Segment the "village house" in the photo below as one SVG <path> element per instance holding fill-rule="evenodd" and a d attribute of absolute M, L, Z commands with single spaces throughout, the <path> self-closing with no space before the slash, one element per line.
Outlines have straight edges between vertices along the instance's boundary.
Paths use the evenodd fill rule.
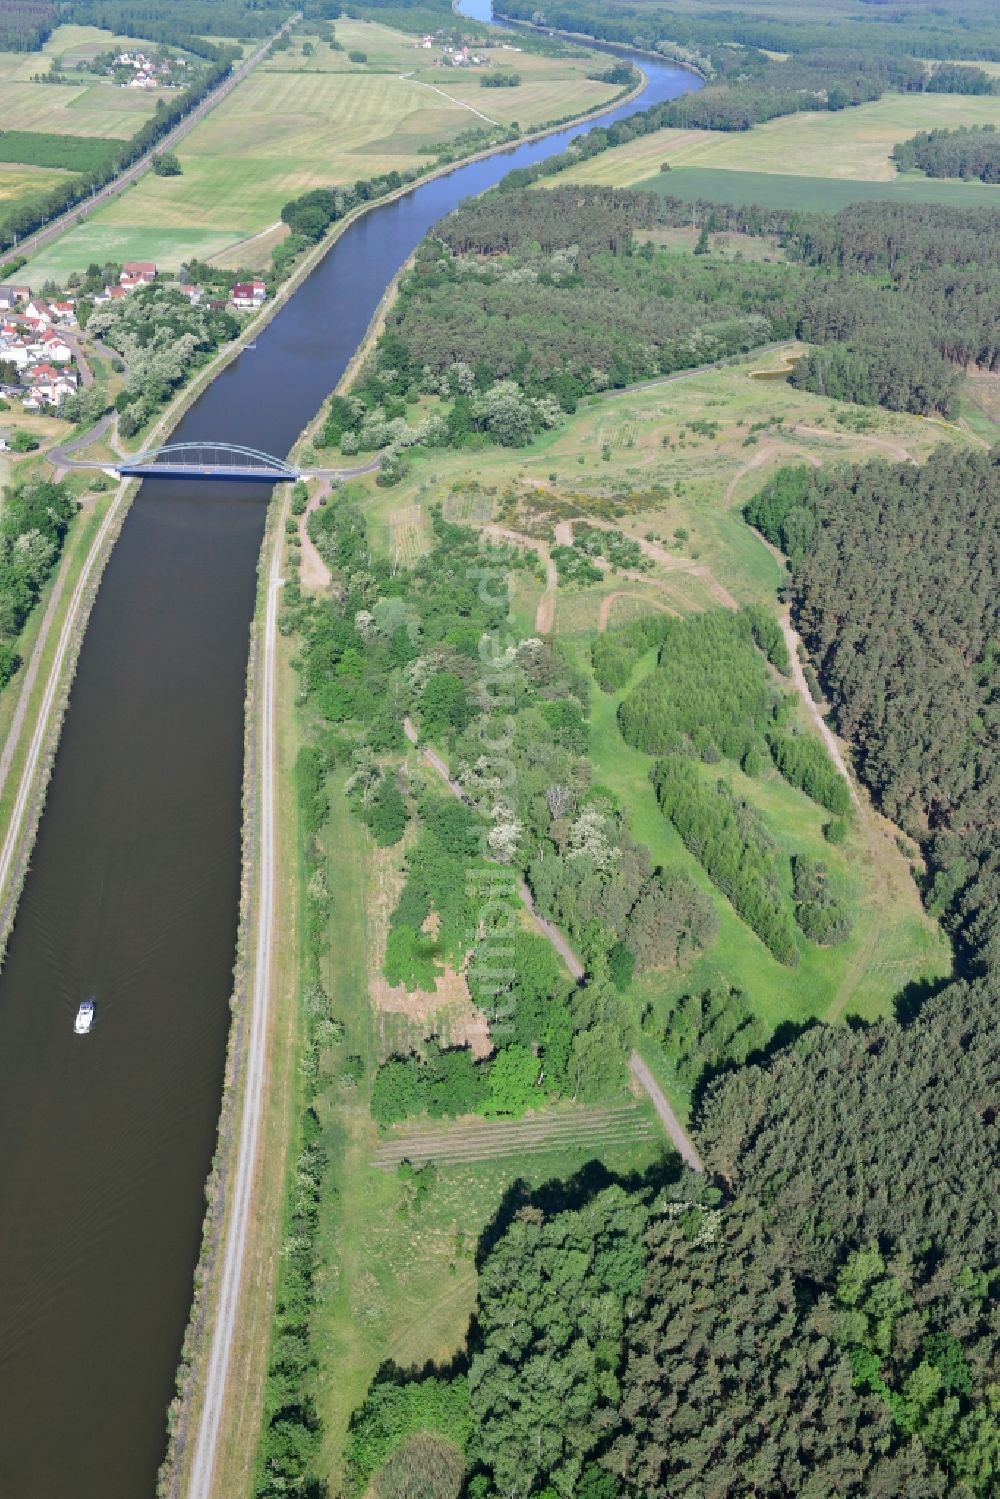
<path fill-rule="evenodd" d="M 38 410 L 43 404 L 58 408 L 68 396 L 74 394 L 77 388 L 77 376 L 71 371 L 59 371 L 49 364 L 42 364 L 29 371 L 26 377 L 26 382 L 30 387 L 29 392 L 23 399 L 22 404 L 26 410 Z"/>
<path fill-rule="evenodd" d="M 0 286 L 0 310 L 11 310 L 23 302 L 27 302 L 31 297 L 31 288 L 26 285 L 17 285 L 11 284 Z"/>
<path fill-rule="evenodd" d="M 47 302 L 42 298 L 33 296 L 24 309 L 24 318 L 28 321 L 43 326 L 50 326 L 55 320 L 55 314 Z"/>
<path fill-rule="evenodd" d="M 73 352 L 71 347 L 62 336 L 53 329 L 48 329 L 41 337 L 39 341 L 43 349 L 44 358 L 58 364 L 73 362 Z"/>
<path fill-rule="evenodd" d="M 262 280 L 256 278 L 252 281 L 247 283 L 238 283 L 233 286 L 230 295 L 230 299 L 233 306 L 242 310 L 254 310 L 262 307 L 266 299 L 266 287 Z"/>
<path fill-rule="evenodd" d="M 49 304 L 59 323 L 72 326 L 76 324 L 76 313 L 75 302 L 71 300 L 55 301 Z"/>
<path fill-rule="evenodd" d="M 203 289 L 197 285 L 181 283 L 176 288 L 178 292 L 186 297 L 194 305 L 198 304 L 201 300 L 203 295 Z"/>
<path fill-rule="evenodd" d="M 126 262 L 122 268 L 119 279 L 120 284 L 126 291 L 152 284 L 157 276 L 157 268 L 154 262 Z"/>

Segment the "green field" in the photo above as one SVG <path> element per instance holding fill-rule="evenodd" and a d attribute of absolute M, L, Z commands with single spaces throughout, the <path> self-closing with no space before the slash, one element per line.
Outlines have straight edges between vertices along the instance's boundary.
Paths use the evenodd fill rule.
<path fill-rule="evenodd" d="M 602 598 L 616 590 L 665 603 L 681 612 L 713 603 L 712 582 L 722 583 L 742 601 L 770 602 L 780 581 L 780 569 L 733 510 L 776 465 L 808 460 L 822 463 L 881 456 L 922 459 L 943 439 L 965 440 L 957 428 L 900 413 L 856 408 L 793 388 L 783 379 L 757 379 L 754 371 L 780 373 L 784 361 L 774 353 L 744 359 L 720 370 L 691 373 L 583 401 L 575 416 L 522 451 L 488 446 L 472 455 L 459 451 L 415 449 L 412 467 L 402 483 L 386 491 L 366 480 L 373 543 L 381 550 L 409 561 L 413 536 L 429 538 L 429 526 L 419 520 L 436 503 L 452 518 L 474 524 L 500 518 L 505 506 L 516 502 L 516 527 L 544 537 L 560 514 L 604 514 L 640 539 L 651 531 L 670 552 L 670 566 L 659 565 L 641 582 L 610 578 L 596 588 L 558 590 L 554 632 L 570 637 L 594 631 Z M 691 421 L 709 417 L 719 428 L 712 438 L 690 431 Z M 522 577 L 521 590 L 540 594 L 541 585 Z M 672 539 L 678 527 L 689 533 L 682 547 Z M 625 617 L 616 605 L 611 622 Z"/>
<path fill-rule="evenodd" d="M 786 174 L 682 167 L 636 182 L 636 188 L 689 202 L 704 201 L 740 204 L 755 203 L 769 208 L 824 212 L 834 212 L 856 201 L 878 201 L 937 204 L 956 207 L 1000 207 L 1000 188 L 981 183 L 936 180 L 922 177 L 900 177 L 893 181 L 856 181 L 827 177 L 801 177 Z M 545 179 L 551 185 L 564 181 L 561 176 Z"/>
<path fill-rule="evenodd" d="M 950 972 L 950 949 L 938 928 L 924 914 L 906 863 L 888 833 L 873 818 L 865 818 L 842 848 L 833 848 L 823 839 L 822 826 L 830 816 L 772 771 L 753 781 L 728 762 L 704 768 L 705 777 L 713 781 L 721 775 L 762 812 L 781 853 L 807 853 L 827 863 L 833 880 L 848 893 L 856 924 L 849 940 L 838 947 L 822 948 L 801 940 L 799 965 L 793 969 L 778 963 L 710 881 L 659 808 L 649 777 L 651 757 L 624 744 L 615 718 L 620 697 L 607 695 L 594 686 L 591 710 L 591 753 L 597 782 L 608 785 L 622 800 L 633 836 L 649 846 L 654 863 L 684 873 L 712 895 L 719 919 L 719 936 L 709 951 L 688 971 L 644 980 L 641 996 L 652 1001 L 657 1012 L 674 996 L 724 980 L 745 991 L 756 1013 L 773 1027 L 783 1022 L 857 1015 L 868 1019 L 891 1010 L 892 999 L 909 981 L 943 976 Z M 652 670 L 656 656 L 650 652 L 639 671 Z"/>
<path fill-rule="evenodd" d="M 132 136 L 154 112 L 157 98 L 169 96 L 169 91 L 155 90 L 148 92 L 118 87 L 100 79 L 79 85 L 63 86 L 4 80 L 0 93 L 0 129 L 125 138 Z"/>
<path fill-rule="evenodd" d="M 666 161 L 674 168 L 707 168 L 732 173 L 789 175 L 798 178 L 822 178 L 892 183 L 898 178 L 889 156 L 894 146 L 919 130 L 991 123 L 1000 126 L 1000 96 L 963 96 L 940 94 L 887 94 L 879 101 L 837 112 L 817 111 L 781 117 L 747 131 L 730 132 L 689 129 L 664 129 L 604 152 L 549 181 L 587 181 L 623 187 L 643 183 Z"/>
<path fill-rule="evenodd" d="M 412 37 L 377 24 L 338 20 L 335 32 L 345 51 L 337 52 L 307 36 L 265 61 L 177 147 L 184 175 L 172 179 L 146 175 L 139 184 L 95 213 L 89 221 L 41 252 L 27 271 L 35 280 L 58 279 L 86 264 L 109 243 L 127 258 L 150 258 L 173 270 L 193 255 L 216 254 L 274 227 L 287 200 L 313 187 L 344 184 L 392 170 L 411 170 L 432 160 L 431 149 L 467 131 L 516 118 L 524 128 L 595 107 L 615 94 L 613 87 L 584 78 L 594 59 L 588 53 L 561 60 L 518 53 L 513 60 L 526 80 L 520 89 L 482 90 L 477 74 L 441 66 L 438 53 L 417 48 Z M 350 64 L 347 51 L 364 50 L 368 64 Z M 18 84 L 48 95 L 73 91 Z M 512 55 L 496 50 L 497 59 L 509 65 Z M 308 58 L 301 49 L 305 41 L 315 48 Z"/>

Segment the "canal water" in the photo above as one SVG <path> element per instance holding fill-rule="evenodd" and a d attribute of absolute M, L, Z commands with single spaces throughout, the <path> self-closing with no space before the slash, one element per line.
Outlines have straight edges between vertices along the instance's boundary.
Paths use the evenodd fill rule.
<path fill-rule="evenodd" d="M 189 1306 L 221 1092 L 238 912 L 245 668 L 266 502 L 260 487 L 162 482 L 144 484 L 115 548 L 89 624 L 37 843 L 0 982 L 0 1499 L 151 1499 L 165 1444 L 164 1422 Z M 391 278 L 432 224 L 465 197 L 487 189 L 509 171 L 563 149 L 582 126 L 454 171 L 357 220 L 250 349 L 213 383 L 182 423 L 176 440 L 212 438 L 284 454 L 343 372 Z M 636 57 L 650 81 L 642 97 L 607 114 L 605 123 L 699 86 L 693 74 Z M 75 1008 L 88 995 L 97 999 L 97 1022 L 86 1040 L 73 1036 Z"/>

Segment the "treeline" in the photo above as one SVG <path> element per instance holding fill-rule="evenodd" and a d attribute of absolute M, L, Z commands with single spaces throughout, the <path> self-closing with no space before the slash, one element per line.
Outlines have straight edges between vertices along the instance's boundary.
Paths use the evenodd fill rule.
<path fill-rule="evenodd" d="M 815 475 L 803 469 L 782 471 L 745 507 L 746 518 L 791 556 L 795 618 L 835 712 L 838 730 L 853 744 L 858 771 L 888 815 L 922 844 L 933 871 L 925 893 L 932 913 L 943 916 L 968 966 L 992 968 L 1000 954 L 996 915 L 1000 894 L 1000 864 L 994 828 L 1000 776 L 995 707 L 998 611 L 995 581 L 1000 567 L 1000 468 L 996 455 L 942 447 L 921 467 L 879 464 Z"/>
<path fill-rule="evenodd" d="M 114 34 L 139 38 L 179 48 L 214 61 L 221 61 L 232 52 L 207 40 L 211 36 L 251 40 L 268 35 L 296 8 L 286 0 L 57 0 L 57 22 L 98 27 Z"/>
<path fill-rule="evenodd" d="M 658 761 L 651 776 L 663 814 L 671 820 L 687 846 L 746 923 L 757 934 L 779 962 L 792 966 L 800 961 L 792 916 L 782 880 L 782 860 L 761 816 L 749 802 L 738 797 L 722 778 L 713 785 L 703 779 L 694 763 L 677 755 Z"/>
<path fill-rule="evenodd" d="M 31 479 L 5 489 L 0 517 L 0 688 L 6 686 L 21 662 L 17 647 L 23 627 L 43 588 L 58 562 L 67 530 L 77 508 L 75 500 L 65 484 L 38 479 Z"/>
<path fill-rule="evenodd" d="M 734 42 L 750 53 L 771 51 L 797 54 L 812 50 L 854 52 L 860 47 L 870 53 L 913 58 L 1000 58 L 995 29 L 995 14 L 988 0 L 966 0 L 960 16 L 948 17 L 940 6 L 921 5 L 919 13 L 882 19 L 874 9 L 870 15 L 844 17 L 818 4 L 808 4 L 776 17 L 731 8 L 714 14 L 680 10 L 656 3 L 604 5 L 600 0 L 579 0 L 537 8 L 530 0 L 503 0 L 502 13 L 509 17 L 651 51 L 659 50 L 665 39 L 690 49 L 711 49 L 713 58 Z"/>
<path fill-rule="evenodd" d="M 40 50 L 51 34 L 55 21 L 55 5 L 49 0 L 6 0 L 0 10 L 0 50 L 22 52 Z"/>
<path fill-rule="evenodd" d="M 1000 134 L 993 125 L 918 132 L 914 137 L 893 147 L 892 157 L 900 171 L 919 169 L 930 177 L 978 180 L 988 183 L 1000 183 Z"/>
<path fill-rule="evenodd" d="M 512 88 L 519 87 L 522 80 L 520 74 L 515 71 L 504 69 L 481 74 L 479 80 L 480 86 L 484 88 Z"/>

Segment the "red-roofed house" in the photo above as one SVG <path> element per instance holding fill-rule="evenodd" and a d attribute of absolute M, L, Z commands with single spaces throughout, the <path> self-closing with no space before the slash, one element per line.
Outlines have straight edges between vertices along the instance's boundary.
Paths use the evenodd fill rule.
<path fill-rule="evenodd" d="M 230 296 L 232 304 L 239 309 L 248 310 L 254 310 L 260 308 L 266 299 L 266 287 L 262 280 L 256 278 L 250 283 L 239 283 L 233 286 Z"/>
<path fill-rule="evenodd" d="M 72 361 L 73 355 L 72 349 L 62 336 L 54 330 L 50 329 L 41 335 L 40 341 L 43 347 L 45 358 L 57 363 L 68 363 Z"/>
<path fill-rule="evenodd" d="M 128 262 L 123 265 L 119 280 L 121 286 L 128 290 L 152 284 L 155 280 L 158 271 L 154 262 Z"/>

